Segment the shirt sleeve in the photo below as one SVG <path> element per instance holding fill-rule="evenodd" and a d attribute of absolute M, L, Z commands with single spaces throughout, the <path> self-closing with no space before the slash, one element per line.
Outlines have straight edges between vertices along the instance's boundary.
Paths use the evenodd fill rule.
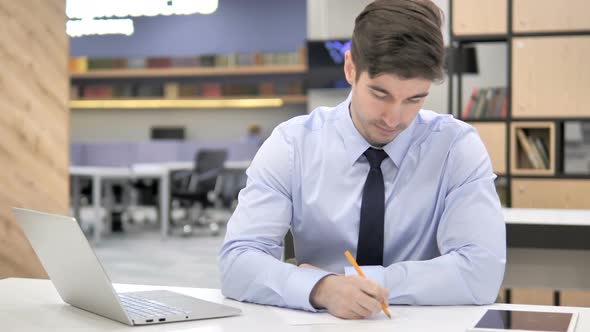
<path fill-rule="evenodd" d="M 438 305 L 487 304 L 495 302 L 504 274 L 506 259 L 506 246 L 505 225 L 500 203 L 494 185 L 495 176 L 485 147 L 474 129 L 469 129 L 455 143 L 448 157 L 448 167 L 446 171 L 447 190 L 444 210 L 438 226 L 437 241 L 441 256 L 425 261 L 410 261 L 395 263 L 387 267 L 375 266 L 361 266 L 366 276 L 389 290 L 389 303 L 395 304 Z M 354 274 L 354 270 L 346 267 L 345 274 Z"/>
<path fill-rule="evenodd" d="M 239 193 L 239 203 L 228 224 L 226 236 L 218 257 L 221 275 L 222 293 L 227 297 L 242 301 L 286 307 L 311 311 L 317 311 L 310 303 L 310 293 L 317 282 L 330 273 L 319 270 L 304 269 L 281 261 L 285 235 L 290 227 L 292 218 L 291 181 L 293 153 L 293 148 L 280 125 L 263 144 L 247 171 L 248 179 L 246 187 Z"/>

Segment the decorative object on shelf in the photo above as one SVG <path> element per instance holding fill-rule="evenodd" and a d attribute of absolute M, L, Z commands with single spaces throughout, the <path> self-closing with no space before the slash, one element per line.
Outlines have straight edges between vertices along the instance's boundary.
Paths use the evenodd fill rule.
<path fill-rule="evenodd" d="M 477 52 L 475 46 L 466 46 L 461 48 L 453 47 L 447 47 L 446 49 L 445 66 L 448 70 L 450 63 L 448 62 L 453 61 L 453 74 L 478 74 L 479 70 L 477 58 Z"/>
<path fill-rule="evenodd" d="M 307 57 L 309 69 L 307 80 L 309 88 L 315 89 L 334 88 L 350 88 L 345 78 L 343 66 L 344 66 L 344 55 L 346 51 L 350 49 L 350 40 L 346 39 L 334 40 L 307 41 Z"/>

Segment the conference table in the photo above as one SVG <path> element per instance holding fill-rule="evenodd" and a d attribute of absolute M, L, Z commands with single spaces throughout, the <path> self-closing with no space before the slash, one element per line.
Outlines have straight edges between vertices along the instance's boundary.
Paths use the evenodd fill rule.
<path fill-rule="evenodd" d="M 482 306 L 390 306 L 391 320 L 387 319 L 382 313 L 367 320 L 355 321 L 337 319 L 326 313 L 312 313 L 239 302 L 224 298 L 218 289 L 167 287 L 139 285 L 115 284 L 115 289 L 120 292 L 164 289 L 207 300 L 240 308 L 242 312 L 241 316 L 138 327 L 131 327 L 76 308 L 64 303 L 49 280 L 9 278 L 0 281 L 0 331 L 6 332 L 19 331 L 188 331 L 212 332 L 235 331 L 278 331 L 282 332 L 299 331 L 317 332 L 328 331 L 344 332 L 348 331 L 395 332 L 414 331 L 459 332 L 472 327 L 488 308 L 558 312 L 577 312 L 579 316 L 575 332 L 590 332 L 590 308 L 499 304 Z"/>

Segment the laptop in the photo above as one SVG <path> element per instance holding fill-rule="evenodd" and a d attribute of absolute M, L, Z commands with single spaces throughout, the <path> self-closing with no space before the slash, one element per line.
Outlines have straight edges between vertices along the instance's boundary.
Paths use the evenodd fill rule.
<path fill-rule="evenodd" d="M 14 215 L 64 302 L 81 309 L 132 326 L 224 317 L 242 314 L 241 310 L 233 307 L 211 302 L 164 290 L 121 293 L 117 293 L 75 219 L 67 216 L 55 215 L 25 209 L 13 208 Z"/>

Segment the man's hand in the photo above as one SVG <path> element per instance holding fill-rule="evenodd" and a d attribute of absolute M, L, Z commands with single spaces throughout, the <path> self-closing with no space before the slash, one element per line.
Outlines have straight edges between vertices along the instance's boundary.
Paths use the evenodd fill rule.
<path fill-rule="evenodd" d="M 365 319 L 382 310 L 381 303 L 387 303 L 388 299 L 388 290 L 380 286 L 371 280 L 357 276 L 328 275 L 319 281 L 313 289 L 310 296 L 312 305 L 317 308 L 326 308 L 332 315 L 346 319 Z"/>

